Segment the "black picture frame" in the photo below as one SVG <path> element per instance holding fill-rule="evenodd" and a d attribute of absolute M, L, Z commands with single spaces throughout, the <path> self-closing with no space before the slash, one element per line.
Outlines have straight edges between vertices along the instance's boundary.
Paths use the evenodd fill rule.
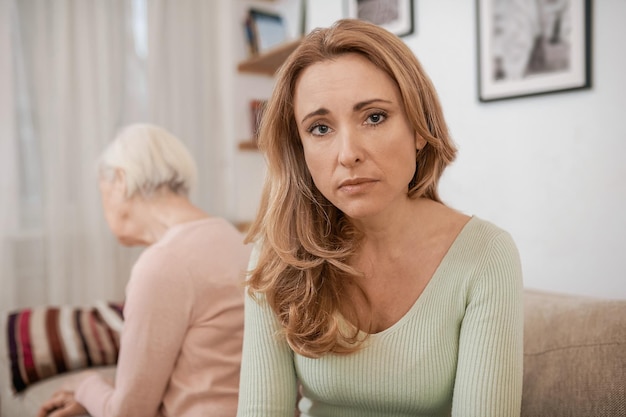
<path fill-rule="evenodd" d="M 346 12 L 346 16 L 350 18 L 356 18 L 368 21 L 378 25 L 401 37 L 407 36 L 416 33 L 414 12 L 415 14 L 414 0 L 346 0 L 345 4 Z"/>
<path fill-rule="evenodd" d="M 591 88 L 591 54 L 592 0 L 565 0 L 558 2 L 542 0 L 531 2 L 534 7 L 528 7 L 528 3 L 504 2 L 496 0 L 476 0 L 477 34 L 478 97 L 480 102 L 485 102 Z"/>

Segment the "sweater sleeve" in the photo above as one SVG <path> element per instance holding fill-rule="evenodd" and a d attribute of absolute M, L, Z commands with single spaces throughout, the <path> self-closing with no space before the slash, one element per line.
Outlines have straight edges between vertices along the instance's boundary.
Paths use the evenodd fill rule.
<path fill-rule="evenodd" d="M 486 254 L 478 274 L 470 285 L 466 310 L 461 326 L 457 369 L 453 397 L 452 417 L 520 417 L 523 370 L 523 290 L 521 266 L 517 249 L 509 234 L 503 232 L 494 238 Z"/>
<path fill-rule="evenodd" d="M 80 384 L 75 394 L 76 399 L 95 417 L 131 416 L 136 417 L 154 417 L 158 412 L 164 393 L 184 339 L 188 326 L 194 295 L 183 265 L 171 259 L 170 255 L 157 248 L 151 248 L 149 255 L 145 252 L 134 267 L 127 289 L 124 310 L 124 326 L 121 333 L 120 350 L 117 366 L 115 384 L 114 388 L 97 375 L 91 376 Z"/>
<path fill-rule="evenodd" d="M 295 409 L 297 386 L 293 357 L 293 353 L 285 339 L 279 335 L 280 325 L 275 315 L 262 295 L 257 295 L 256 299 L 247 294 L 245 300 L 244 335 L 241 370 L 239 399 L 237 417 L 293 417 Z M 252 263 L 255 263 L 255 253 L 252 257 Z"/>

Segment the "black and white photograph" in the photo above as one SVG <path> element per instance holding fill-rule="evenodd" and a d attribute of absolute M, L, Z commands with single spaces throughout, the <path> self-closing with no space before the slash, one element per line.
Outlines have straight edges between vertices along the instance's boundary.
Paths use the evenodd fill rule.
<path fill-rule="evenodd" d="M 347 17 L 362 19 L 383 27 L 395 34 L 399 36 L 407 36 L 415 33 L 414 10 L 413 0 L 346 0 L 347 13 Z"/>
<path fill-rule="evenodd" d="M 479 101 L 489 101 L 569 90 L 590 88 L 590 0 L 477 0 L 478 26 L 478 55 Z"/>

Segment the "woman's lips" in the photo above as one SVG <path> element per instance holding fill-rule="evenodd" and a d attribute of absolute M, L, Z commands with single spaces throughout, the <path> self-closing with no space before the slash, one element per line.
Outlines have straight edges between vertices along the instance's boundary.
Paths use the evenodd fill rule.
<path fill-rule="evenodd" d="M 348 179 L 341 182 L 339 186 L 339 189 L 344 192 L 351 193 L 357 193 L 365 191 L 371 187 L 376 183 L 376 180 L 368 178 L 355 178 L 353 179 Z"/>

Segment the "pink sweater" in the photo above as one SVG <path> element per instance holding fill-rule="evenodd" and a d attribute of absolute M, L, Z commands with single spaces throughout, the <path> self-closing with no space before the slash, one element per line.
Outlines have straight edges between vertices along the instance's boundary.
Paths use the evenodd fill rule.
<path fill-rule="evenodd" d="M 146 249 L 135 264 L 127 287 L 124 311 L 124 325 L 121 335 L 121 346 L 114 387 L 97 375 L 90 376 L 81 383 L 75 393 L 75 398 L 95 417 L 131 416 L 136 417 L 172 417 L 236 416 L 243 327 L 243 281 L 251 247 L 243 245 L 243 237 L 226 219 L 210 218 L 173 226 L 159 241 Z"/>

